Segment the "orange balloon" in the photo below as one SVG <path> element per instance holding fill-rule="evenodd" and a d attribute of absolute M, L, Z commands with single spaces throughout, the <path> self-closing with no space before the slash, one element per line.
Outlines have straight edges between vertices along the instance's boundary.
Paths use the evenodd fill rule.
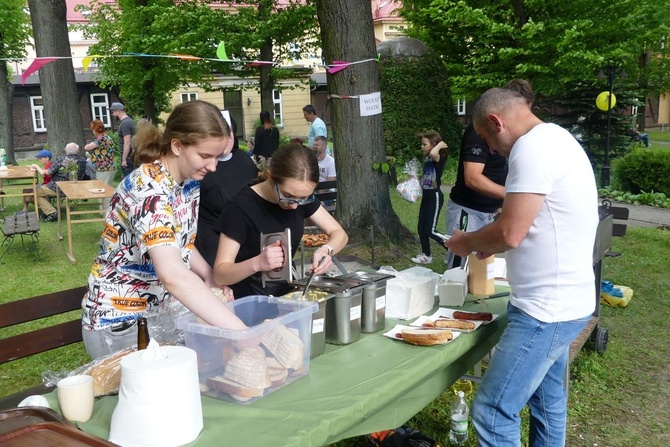
<path fill-rule="evenodd" d="M 608 111 L 609 108 L 613 108 L 616 104 L 616 97 L 612 92 L 611 97 L 611 104 L 609 98 L 610 93 L 606 91 L 599 93 L 596 99 L 596 105 L 599 110 L 604 111 Z"/>

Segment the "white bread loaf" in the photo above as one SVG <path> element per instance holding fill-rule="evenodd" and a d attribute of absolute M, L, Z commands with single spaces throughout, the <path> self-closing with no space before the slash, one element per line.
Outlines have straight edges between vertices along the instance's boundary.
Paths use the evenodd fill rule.
<path fill-rule="evenodd" d="M 258 389 L 262 390 L 272 385 L 267 367 L 266 358 L 263 350 L 257 347 L 251 347 L 244 349 L 231 358 L 225 366 L 223 377 L 229 381 L 238 385 L 244 388 Z"/>
<path fill-rule="evenodd" d="M 245 401 L 255 397 L 259 397 L 263 396 L 265 388 L 255 388 L 242 386 L 238 383 L 225 378 L 226 377 L 220 375 L 207 379 L 207 386 L 211 389 L 215 389 L 227 393 L 237 400 L 241 401 Z"/>
<path fill-rule="evenodd" d="M 454 337 L 451 331 L 447 329 L 406 329 L 402 331 L 402 340 L 415 345 L 426 346 L 446 343 Z"/>
<path fill-rule="evenodd" d="M 270 353 L 283 367 L 291 369 L 299 369 L 303 366 L 305 351 L 305 347 L 300 337 L 291 330 L 284 326 L 280 326 L 274 329 L 264 332 L 261 336 L 261 343 Z"/>

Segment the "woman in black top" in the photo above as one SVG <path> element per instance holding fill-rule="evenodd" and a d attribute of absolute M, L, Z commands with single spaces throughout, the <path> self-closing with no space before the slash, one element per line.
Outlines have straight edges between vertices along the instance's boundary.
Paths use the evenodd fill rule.
<path fill-rule="evenodd" d="M 275 126 L 271 120 L 270 113 L 266 111 L 260 112 L 261 125 L 257 128 L 255 133 L 254 152 L 254 156 L 263 156 L 265 159 L 270 158 L 279 147 L 279 130 Z"/>
<path fill-rule="evenodd" d="M 290 291 L 291 287 L 285 283 L 269 283 L 262 287 L 261 272 L 280 268 L 292 261 L 284 257 L 284 251 L 278 241 L 261 251 L 260 235 L 284 231 L 288 227 L 291 231 L 291 259 L 295 252 L 304 233 L 305 219 L 309 219 L 310 223 L 319 227 L 329 238 L 328 243 L 315 251 L 312 266 L 316 275 L 325 273 L 332 265 L 332 256 L 346 245 L 348 237 L 344 230 L 313 195 L 319 179 L 318 161 L 312 150 L 300 144 L 289 143 L 279 148 L 272 157 L 265 181 L 245 188 L 226 205 L 220 215 L 214 230 L 221 232 L 214 268 L 215 282 L 220 285 L 229 285 L 233 290 L 235 299 L 250 295 L 282 295 Z M 324 263 L 318 265 L 324 256 Z"/>

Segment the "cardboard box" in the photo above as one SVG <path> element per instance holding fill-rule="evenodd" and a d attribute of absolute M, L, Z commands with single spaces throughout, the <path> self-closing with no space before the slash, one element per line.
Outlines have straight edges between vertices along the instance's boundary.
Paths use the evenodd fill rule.
<path fill-rule="evenodd" d="M 309 373 L 312 324 L 312 314 L 318 310 L 318 303 L 265 296 L 248 296 L 226 304 L 250 328 L 246 330 L 230 330 L 199 323 L 195 315 L 190 314 L 177 320 L 177 328 L 183 330 L 186 346 L 196 351 L 198 358 L 199 380 L 202 394 L 236 403 L 249 404 L 282 388 Z M 244 347 L 259 345 L 264 352 L 259 354 L 261 359 L 260 364 L 254 356 L 253 366 L 246 376 L 254 375 L 257 371 L 268 372 L 271 384 L 266 383 L 260 386 L 251 386 L 250 382 L 240 386 L 239 382 L 228 380 L 234 372 L 239 373 L 248 357 L 242 360 L 238 354 Z M 287 350 L 282 347 L 290 346 L 291 357 L 282 356 Z"/>
<path fill-rule="evenodd" d="M 414 267 L 397 272 L 388 272 L 397 276 L 388 280 L 386 287 L 386 317 L 394 319 L 401 319 L 406 320 L 415 318 L 431 310 L 435 304 L 436 285 L 439 276 L 431 270 L 424 267 Z"/>
<path fill-rule="evenodd" d="M 469 271 L 468 276 L 468 289 L 470 294 L 477 295 L 489 295 L 495 293 L 495 271 L 494 256 L 491 256 L 482 260 L 478 259 L 473 255 L 469 255 L 468 264 Z"/>

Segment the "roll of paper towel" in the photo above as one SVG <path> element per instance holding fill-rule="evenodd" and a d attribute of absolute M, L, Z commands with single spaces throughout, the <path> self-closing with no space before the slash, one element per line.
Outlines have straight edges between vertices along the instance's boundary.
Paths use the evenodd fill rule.
<path fill-rule="evenodd" d="M 121 360 L 121 381 L 119 391 L 119 401 L 112 415 L 109 441 L 125 447 L 168 447 L 186 444 L 196 439 L 203 427 L 203 419 L 197 367 L 197 353 L 187 347 L 173 346 L 157 347 L 152 339 L 149 349 L 135 352 L 128 355 Z"/>

